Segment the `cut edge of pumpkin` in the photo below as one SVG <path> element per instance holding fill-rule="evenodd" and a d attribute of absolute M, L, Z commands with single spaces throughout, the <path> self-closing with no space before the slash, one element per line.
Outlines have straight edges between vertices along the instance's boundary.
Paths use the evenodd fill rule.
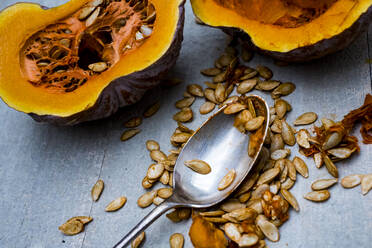
<path fill-rule="evenodd" d="M 313 45 L 325 39 L 331 38 L 341 33 L 350 27 L 360 18 L 363 13 L 367 12 L 369 8 L 372 4 L 372 0 L 339 0 L 332 5 L 328 10 L 315 19 L 298 27 L 292 28 L 287 28 L 277 25 L 265 24 L 255 20 L 250 20 L 239 14 L 216 3 L 215 0 L 191 0 L 192 7 L 195 14 L 201 21 L 210 26 L 217 27 L 228 27 L 240 29 L 249 35 L 253 44 L 263 50 L 284 53 L 303 47 Z"/>
<path fill-rule="evenodd" d="M 141 48 L 127 54 L 116 64 L 109 70 L 91 78 L 84 86 L 66 94 L 54 94 L 40 89 L 30 84 L 23 76 L 20 65 L 19 52 L 25 41 L 33 34 L 56 21 L 68 16 L 72 13 L 91 0 L 72 0 L 60 6 L 48 9 L 43 9 L 39 4 L 25 3 L 19 3 L 11 6 L 0 12 L 0 41 L 2 45 L 0 49 L 0 96 L 7 105 L 19 111 L 27 113 L 34 113 L 38 115 L 51 115 L 63 117 L 67 117 L 85 110 L 93 106 L 99 97 L 102 91 L 115 79 L 143 70 L 158 61 L 167 51 L 171 45 L 175 34 L 177 30 L 177 26 L 180 16 L 179 6 L 183 3 L 184 0 L 171 1 L 171 2 L 156 0 L 149 1 L 154 5 L 157 12 L 157 15 L 152 34 L 141 46 Z M 11 30 L 17 30 L 17 33 L 12 33 Z"/>

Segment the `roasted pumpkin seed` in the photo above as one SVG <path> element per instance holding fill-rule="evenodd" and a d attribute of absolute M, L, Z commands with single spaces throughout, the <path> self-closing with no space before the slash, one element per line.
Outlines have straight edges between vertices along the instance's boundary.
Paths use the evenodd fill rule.
<path fill-rule="evenodd" d="M 268 80 L 269 79 L 271 79 L 273 75 L 272 71 L 267 67 L 266 66 L 258 65 L 256 68 L 256 69 L 261 77 Z"/>
<path fill-rule="evenodd" d="M 158 189 L 157 195 L 162 198 L 165 199 L 169 198 L 173 193 L 173 189 L 171 188 L 160 188 L 162 189 Z"/>
<path fill-rule="evenodd" d="M 271 91 L 273 90 L 280 85 L 280 82 L 279 81 L 271 80 L 267 80 L 265 81 L 260 81 L 257 86 L 256 89 L 266 91 Z"/>
<path fill-rule="evenodd" d="M 308 178 L 309 175 L 308 168 L 305 162 L 300 158 L 296 156 L 295 156 L 293 160 L 293 164 L 296 170 L 299 174 L 305 178 Z"/>
<path fill-rule="evenodd" d="M 221 103 L 225 100 L 226 96 L 225 91 L 226 91 L 225 87 L 222 83 L 218 83 L 215 90 L 215 97 L 217 101 L 217 102 Z"/>
<path fill-rule="evenodd" d="M 245 109 L 246 107 L 246 106 L 240 103 L 233 103 L 229 105 L 224 109 L 224 114 L 235 114 Z"/>
<path fill-rule="evenodd" d="M 131 243 L 131 248 L 136 248 L 140 247 L 140 246 L 145 239 L 145 232 L 140 232 L 142 233 L 138 235 Z"/>
<path fill-rule="evenodd" d="M 101 72 L 105 71 L 108 67 L 106 62 L 99 62 L 95 63 L 88 65 L 88 68 L 93 71 L 96 72 Z"/>
<path fill-rule="evenodd" d="M 296 87 L 293 83 L 289 82 L 288 82 L 280 84 L 277 88 L 276 88 L 273 90 L 271 96 L 275 99 L 280 97 L 281 96 L 285 96 L 290 94 L 294 91 Z"/>
<path fill-rule="evenodd" d="M 202 74 L 206 76 L 215 76 L 221 73 L 222 72 L 221 69 L 217 68 L 208 68 L 200 71 L 201 73 Z"/>
<path fill-rule="evenodd" d="M 97 19 L 100 13 L 101 9 L 101 7 L 97 7 L 93 12 L 87 19 L 85 22 L 85 25 L 88 27 L 92 25 Z"/>
<path fill-rule="evenodd" d="M 127 200 L 127 198 L 123 196 L 121 197 L 120 197 L 116 199 L 111 202 L 106 206 L 105 211 L 108 212 L 116 211 L 123 207 Z"/>
<path fill-rule="evenodd" d="M 189 107 L 194 103 L 195 99 L 195 97 L 188 97 L 184 98 L 180 100 L 178 100 L 175 104 L 176 107 L 180 109 L 187 107 Z"/>
<path fill-rule="evenodd" d="M 278 241 L 280 237 L 278 228 L 273 224 L 267 220 L 267 218 L 263 215 L 258 215 L 258 216 L 255 221 L 257 226 L 258 226 L 265 236 L 267 238 L 271 241 L 276 242 Z"/>
<path fill-rule="evenodd" d="M 303 129 L 299 130 L 296 136 L 296 140 L 299 146 L 303 147 L 304 148 L 308 148 L 306 149 L 310 148 L 310 144 L 308 139 L 310 138 L 310 135 L 307 130 Z"/>
<path fill-rule="evenodd" d="M 356 149 L 355 147 L 353 150 L 352 150 L 348 148 L 342 147 L 337 147 L 339 148 L 334 148 L 327 150 L 327 154 L 328 153 L 332 155 L 337 158 L 341 159 L 345 159 L 351 156 L 352 154 Z"/>
<path fill-rule="evenodd" d="M 246 130 L 251 131 L 257 130 L 257 129 L 261 127 L 265 119 L 263 116 L 259 116 L 257 117 L 256 117 L 252 119 L 247 122 L 246 121 L 245 128 Z"/>
<path fill-rule="evenodd" d="M 164 170 L 164 165 L 161 163 L 157 163 L 159 164 L 153 164 L 149 167 L 146 175 L 148 179 L 152 180 L 153 179 L 157 179 L 163 174 Z"/>
<path fill-rule="evenodd" d="M 215 92 L 214 89 L 210 88 L 208 88 L 204 90 L 204 94 L 205 98 L 211 102 L 215 103 L 216 104 L 218 103 L 215 96 Z M 215 85 L 214 85 L 215 87 L 217 86 Z"/>
<path fill-rule="evenodd" d="M 323 150 L 327 150 L 337 146 L 342 140 L 343 136 L 343 134 L 339 132 L 333 132 L 327 135 L 323 144 L 322 147 Z"/>
<path fill-rule="evenodd" d="M 329 188 L 338 182 L 338 179 L 320 179 L 315 181 L 314 181 L 311 186 L 311 189 L 315 191 L 327 189 Z"/>
<path fill-rule="evenodd" d="M 154 190 L 152 191 L 147 192 L 138 198 L 137 203 L 139 207 L 144 208 L 150 206 L 152 204 L 153 200 L 156 196 L 158 191 Z"/>
<path fill-rule="evenodd" d="M 238 243 L 239 247 L 250 247 L 256 244 L 259 240 L 258 236 L 254 233 L 249 233 L 247 234 L 243 234 L 239 240 L 240 241 Z"/>
<path fill-rule="evenodd" d="M 125 127 L 128 128 L 134 128 L 139 126 L 139 124 L 140 126 L 142 122 L 142 118 L 140 117 L 134 117 L 132 118 L 126 122 L 124 124 Z"/>
<path fill-rule="evenodd" d="M 278 160 L 283 159 L 290 155 L 291 151 L 288 149 L 281 149 L 277 150 L 271 153 L 270 157 L 274 160 Z"/>
<path fill-rule="evenodd" d="M 358 174 L 353 174 L 355 175 L 349 175 L 344 177 L 341 181 L 341 185 L 345 188 L 352 188 L 358 186 L 361 182 L 362 175 Z"/>
<path fill-rule="evenodd" d="M 73 217 L 66 221 L 67 222 L 75 220 L 77 220 L 83 223 L 84 225 L 87 224 L 93 220 L 93 218 L 89 216 L 77 216 Z"/>
<path fill-rule="evenodd" d="M 323 159 L 323 155 L 320 151 L 319 153 L 315 153 L 313 156 L 314 162 L 317 168 L 321 168 L 321 165 L 322 167 L 324 161 Z"/>
<path fill-rule="evenodd" d="M 233 169 L 229 171 L 221 180 L 218 185 L 218 190 L 222 191 L 223 190 L 230 186 L 233 181 L 234 181 L 236 174 L 235 170 Z"/>
<path fill-rule="evenodd" d="M 158 150 L 160 149 L 160 145 L 158 144 L 159 143 L 153 140 L 147 140 L 146 142 L 146 146 L 147 150 L 151 152 L 151 151 Z"/>
<path fill-rule="evenodd" d="M 196 84 L 192 84 L 187 86 L 187 93 L 188 91 L 191 95 L 199 97 L 203 97 L 204 95 L 203 89 L 200 85 Z"/>
<path fill-rule="evenodd" d="M 194 171 L 201 174 L 207 174 L 211 172 L 211 168 L 209 164 L 204 161 L 196 159 L 192 160 L 189 160 L 184 162 L 185 165 Z"/>
<path fill-rule="evenodd" d="M 338 170 L 337 168 L 332 161 L 327 155 L 323 155 L 324 163 L 328 171 L 333 177 L 338 178 Z"/>
<path fill-rule="evenodd" d="M 141 133 L 141 130 L 136 128 L 132 129 L 131 129 L 124 131 L 122 135 L 121 136 L 121 141 L 126 141 L 138 134 L 140 131 Z"/>
<path fill-rule="evenodd" d="M 99 198 L 104 188 L 104 184 L 103 180 L 99 179 L 92 188 L 91 191 L 91 196 L 93 201 L 97 201 Z"/>
<path fill-rule="evenodd" d="M 257 186 L 258 185 L 269 183 L 277 176 L 279 175 L 280 171 L 280 169 L 278 168 L 273 168 L 268 170 L 263 173 L 262 173 L 257 182 Z"/>
<path fill-rule="evenodd" d="M 291 192 L 283 188 L 280 191 L 281 194 L 286 201 L 298 212 L 300 209 L 299 205 L 296 199 L 292 194 Z"/>
<path fill-rule="evenodd" d="M 169 240 L 170 246 L 170 248 L 183 248 L 184 244 L 184 238 L 182 234 L 178 233 L 175 233 L 171 235 Z"/>
<path fill-rule="evenodd" d="M 276 114 L 279 119 L 283 119 L 287 112 L 287 105 L 285 101 L 281 99 L 278 99 L 276 100 L 274 105 Z"/>
<path fill-rule="evenodd" d="M 155 161 L 159 163 L 159 162 L 167 160 L 167 156 L 161 151 L 159 150 L 154 150 L 150 152 L 150 157 Z"/>
<path fill-rule="evenodd" d="M 363 175 L 361 181 L 361 186 L 362 194 L 365 195 L 372 189 L 372 174 L 365 174 L 367 175 Z"/>
<path fill-rule="evenodd" d="M 156 113 L 157 113 L 160 108 L 160 102 L 157 102 L 147 108 L 143 114 L 144 117 L 147 118 L 151 117 L 152 116 Z"/>
<path fill-rule="evenodd" d="M 75 220 L 68 221 L 63 224 L 58 228 L 63 234 L 68 235 L 70 236 L 75 235 L 83 231 L 84 229 L 84 224 L 80 221 L 77 219 L 73 219 Z"/>
<path fill-rule="evenodd" d="M 212 102 L 207 101 L 201 105 L 199 110 L 200 114 L 207 114 L 214 110 L 216 104 Z"/>
<path fill-rule="evenodd" d="M 243 81 L 238 85 L 237 89 L 237 93 L 241 94 L 245 94 L 253 90 L 257 83 L 257 79 L 248 79 Z"/>
<path fill-rule="evenodd" d="M 306 194 L 304 196 L 305 199 L 316 202 L 322 202 L 328 200 L 330 198 L 330 194 L 328 190 L 320 190 L 318 191 L 313 191 Z"/>
<path fill-rule="evenodd" d="M 281 132 L 283 140 L 287 145 L 293 146 L 296 142 L 296 141 L 293 130 L 289 124 L 283 119 L 281 122 Z"/>
<path fill-rule="evenodd" d="M 173 118 L 175 121 L 184 122 L 188 122 L 192 120 L 193 118 L 193 113 L 191 109 L 189 108 L 183 108 L 183 109 L 174 115 L 173 114 Z"/>
<path fill-rule="evenodd" d="M 240 233 L 238 228 L 236 224 L 232 223 L 226 223 L 224 226 L 224 231 L 227 237 L 228 237 L 235 242 L 237 242 L 238 243 L 241 237 L 241 233 Z"/>
<path fill-rule="evenodd" d="M 317 119 L 318 117 L 316 113 L 312 112 L 307 112 L 303 114 L 296 118 L 295 122 L 294 120 L 294 125 L 306 125 L 314 123 Z"/>

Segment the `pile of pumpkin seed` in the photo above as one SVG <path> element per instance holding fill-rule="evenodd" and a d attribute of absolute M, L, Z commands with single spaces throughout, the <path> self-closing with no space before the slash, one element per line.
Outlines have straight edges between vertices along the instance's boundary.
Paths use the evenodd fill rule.
<path fill-rule="evenodd" d="M 338 182 L 337 166 L 333 163 L 347 158 L 356 150 L 343 146 L 341 138 L 332 132 L 328 133 L 322 144 L 305 129 L 297 130 L 286 121 L 286 114 L 292 110 L 292 105 L 283 98 L 295 91 L 295 85 L 290 82 L 282 82 L 272 79 L 273 73 L 269 68 L 260 65 L 255 68 L 251 68 L 240 64 L 239 59 L 249 62 L 252 57 L 252 52 L 243 48 L 240 58 L 237 55 L 237 51 L 233 46 L 228 46 L 225 51 L 215 62 L 215 67 L 200 71 L 204 75 L 212 78 L 204 84 L 208 87 L 204 89 L 201 85 L 191 84 L 187 86 L 182 98 L 176 102 L 174 106 L 180 110 L 172 116 L 178 124 L 170 139 L 170 143 L 175 147 L 169 151 L 168 155 L 161 151 L 159 143 L 153 140 L 148 140 L 145 145 L 154 163 L 150 165 L 142 181 L 143 188 L 149 190 L 138 198 L 137 203 L 139 207 L 145 208 L 153 204 L 159 205 L 172 195 L 173 177 L 173 169 L 180 151 L 184 145 L 195 132 L 184 124 L 193 121 L 194 113 L 191 107 L 197 97 L 206 99 L 204 103 L 200 106 L 199 113 L 204 115 L 213 111 L 217 107 L 228 105 L 225 109 L 226 114 L 236 114 L 234 126 L 241 132 L 252 131 L 258 128 L 264 120 L 253 115 L 249 106 L 239 106 L 239 101 L 246 94 L 254 90 L 269 92 L 274 101 L 274 106 L 270 107 L 269 131 L 264 143 L 262 154 L 265 158 L 254 168 L 235 192 L 227 199 L 217 206 L 205 209 L 176 208 L 165 216 L 173 222 L 180 222 L 190 218 L 192 211 L 222 230 L 229 239 L 240 247 L 249 247 L 260 248 L 267 247 L 265 239 L 275 242 L 280 240 L 279 228 L 289 217 L 289 206 L 299 212 L 300 207 L 296 198 L 289 190 L 294 186 L 298 175 L 308 179 L 309 175 L 308 167 L 303 159 L 297 156 L 290 159 L 291 151 L 288 147 L 298 144 L 301 153 L 315 144 L 322 151 L 314 154 L 314 162 L 318 169 L 324 162 L 332 178 L 319 179 L 312 183 L 311 187 L 312 191 L 304 195 L 305 199 L 315 202 L 323 202 L 330 198 L 329 188 Z M 360 174 L 347 176 L 341 180 L 341 185 L 345 188 L 351 188 L 361 184 L 363 194 L 367 193 L 372 187 L 372 174 Z M 196 159 L 191 161 L 187 161 L 185 165 L 200 173 L 205 174 L 209 173 L 212 167 L 205 162 Z M 313 124 L 319 118 L 315 112 L 308 112 L 299 116 L 294 122 L 294 126 Z M 183 247 L 184 241 L 184 236 L 178 232 L 170 236 L 170 248 Z M 222 180 L 218 189 L 222 190 L 234 180 L 236 171 L 230 171 Z M 142 122 L 142 117 L 134 117 L 124 124 L 128 128 L 138 127 Z M 123 133 L 121 140 L 125 141 L 133 137 L 138 133 L 137 129 L 129 129 Z M 145 233 L 141 233 L 132 243 L 132 247 L 137 247 L 145 240 Z M 332 128 L 333 121 L 328 119 L 322 119 L 322 129 Z M 147 117 L 153 115 L 160 107 L 158 103 L 149 107 Z M 158 182 L 165 186 L 154 190 L 150 189 Z M 169 80 L 171 85 L 179 84 L 179 80 Z M 66 223 L 75 221 L 70 219 Z"/>

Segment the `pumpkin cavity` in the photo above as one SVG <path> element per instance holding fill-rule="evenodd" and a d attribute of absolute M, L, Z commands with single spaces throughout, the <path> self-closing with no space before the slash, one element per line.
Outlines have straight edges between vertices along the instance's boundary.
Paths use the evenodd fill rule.
<path fill-rule="evenodd" d="M 287 28 L 295 28 L 310 22 L 318 17 L 331 7 L 337 0 L 213 0 L 218 4 L 224 7 L 232 10 L 242 16 L 250 20 L 254 20 L 266 24 L 278 25 Z"/>
<path fill-rule="evenodd" d="M 89 78 L 93 77 L 109 69 L 117 63 L 122 56 L 140 47 L 151 34 L 156 16 L 155 6 L 146 0 L 93 0 L 71 15 L 52 24 L 37 32 L 27 39 L 20 53 L 21 68 L 24 76 L 33 86 L 43 88 L 53 93 L 63 93 L 72 92 L 87 82 Z"/>

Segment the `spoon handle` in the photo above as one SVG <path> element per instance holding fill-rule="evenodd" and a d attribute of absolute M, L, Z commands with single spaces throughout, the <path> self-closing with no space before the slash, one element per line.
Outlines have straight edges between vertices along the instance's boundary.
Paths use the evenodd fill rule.
<path fill-rule="evenodd" d="M 165 212 L 171 208 L 181 205 L 176 203 L 170 202 L 164 202 L 155 208 L 137 224 L 129 233 L 114 246 L 114 248 L 123 248 L 125 247 L 135 238 L 151 224 L 159 217 Z"/>

